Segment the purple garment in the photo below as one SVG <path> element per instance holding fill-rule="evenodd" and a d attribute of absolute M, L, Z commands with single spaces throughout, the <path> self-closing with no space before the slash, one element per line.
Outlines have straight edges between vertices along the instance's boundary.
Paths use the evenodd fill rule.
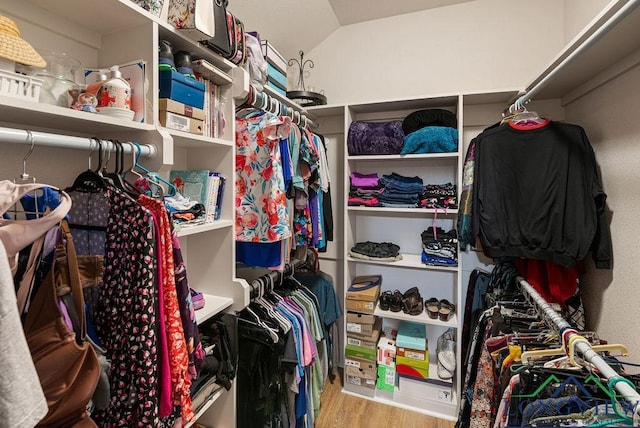
<path fill-rule="evenodd" d="M 309 202 L 311 215 L 312 227 L 312 245 L 314 248 L 318 248 L 319 238 L 319 229 L 320 225 L 319 220 L 319 214 L 318 195 L 314 190 L 310 189 L 310 200 Z"/>
<path fill-rule="evenodd" d="M 172 229 L 172 236 L 175 283 L 182 324 L 189 357 L 189 373 L 193 379 L 197 378 L 205 354 L 200 340 L 196 317 L 189 285 L 187 277 L 186 267 L 184 263 L 181 251 L 180 244 L 176 231 Z"/>
<path fill-rule="evenodd" d="M 69 331 L 74 331 L 74 328 L 68 312 L 68 310 L 64 302 L 61 298 L 58 298 L 58 304 L 66 326 L 68 327 Z"/>
<path fill-rule="evenodd" d="M 351 186 L 356 187 L 377 187 L 379 180 L 377 173 L 367 174 L 361 174 L 357 172 L 350 173 Z"/>
<path fill-rule="evenodd" d="M 370 155 L 399 154 L 402 149 L 405 135 L 403 130 L 401 121 L 379 122 L 371 122 L 355 121 L 350 124 L 347 139 L 348 155 Z"/>

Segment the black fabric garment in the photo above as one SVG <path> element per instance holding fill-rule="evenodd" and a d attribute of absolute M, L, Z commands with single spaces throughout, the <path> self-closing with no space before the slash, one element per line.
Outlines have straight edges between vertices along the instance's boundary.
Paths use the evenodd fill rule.
<path fill-rule="evenodd" d="M 333 239 L 334 232 L 334 224 L 332 212 L 331 187 L 329 183 L 327 192 L 323 192 L 323 207 L 322 205 L 324 224 L 323 231 L 325 240 L 326 242 L 335 240 Z M 319 134 L 315 134 L 320 138 L 324 148 L 326 154 L 327 152 L 327 147 L 324 136 Z M 327 252 L 327 245 L 318 249 L 319 252 Z"/>
<path fill-rule="evenodd" d="M 522 257 L 531 259 L 550 260 L 564 267 L 572 267 L 591 251 L 597 268 L 610 268 L 612 251 L 610 233 L 605 210 L 606 196 L 599 181 L 594 153 L 584 130 L 580 126 L 551 121 L 539 127 L 517 129 L 511 124 L 485 131 L 477 137 L 475 160 L 473 197 L 473 236 L 479 236 L 486 254 L 491 257 Z"/>

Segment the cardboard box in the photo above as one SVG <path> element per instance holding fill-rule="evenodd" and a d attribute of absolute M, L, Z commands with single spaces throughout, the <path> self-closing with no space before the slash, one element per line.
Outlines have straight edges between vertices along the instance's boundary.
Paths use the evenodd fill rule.
<path fill-rule="evenodd" d="M 391 367 L 395 367 L 396 349 L 396 343 L 395 339 L 391 337 L 384 336 L 379 339 L 377 347 L 377 360 L 378 364 L 385 365 Z"/>
<path fill-rule="evenodd" d="M 364 340 L 351 336 L 348 333 L 347 338 L 347 344 L 361 347 L 374 350 L 377 349 L 377 343 L 374 341 L 368 341 Z"/>
<path fill-rule="evenodd" d="M 378 365 L 377 380 L 377 388 L 381 390 L 394 391 L 397 383 L 397 377 L 396 368 L 384 365 Z"/>
<path fill-rule="evenodd" d="M 375 363 L 376 359 L 376 350 L 369 349 L 351 345 L 347 344 L 345 347 L 345 355 L 347 358 L 354 357 L 365 359 L 371 361 Z"/>
<path fill-rule="evenodd" d="M 396 366 L 396 371 L 400 376 L 415 379 L 426 381 L 428 378 L 429 368 L 418 368 L 416 367 L 398 363 Z"/>
<path fill-rule="evenodd" d="M 199 135 L 203 135 L 204 123 L 202 120 L 191 118 L 166 111 L 159 111 L 159 118 L 160 124 L 164 127 L 191 133 Z"/>
<path fill-rule="evenodd" d="M 374 324 L 378 318 L 374 315 L 358 313 L 349 312 L 347 315 L 347 322 L 349 323 L 370 324 Z"/>
<path fill-rule="evenodd" d="M 369 332 L 363 331 L 363 327 L 367 331 L 369 328 L 369 324 L 347 323 L 348 332 L 348 336 L 358 339 L 377 343 L 380 336 L 380 331 L 382 323 L 382 319 L 378 318 L 375 323 L 370 328 L 373 330 Z M 359 329 L 360 333 L 357 332 Z"/>
<path fill-rule="evenodd" d="M 409 359 L 413 359 L 423 361 L 428 358 L 428 350 L 419 350 L 403 347 L 397 347 L 397 355 Z"/>
<path fill-rule="evenodd" d="M 350 300 L 346 300 L 346 309 L 349 311 L 363 312 L 364 313 L 372 314 L 375 312 L 376 302 L 374 301 Z"/>
<path fill-rule="evenodd" d="M 398 330 L 398 334 L 396 343 L 397 347 L 401 347 L 419 350 L 427 350 L 426 329 L 426 325 L 422 324 L 405 321 L 401 321 Z"/>
<path fill-rule="evenodd" d="M 171 99 L 165 98 L 161 98 L 159 101 L 159 111 L 167 111 L 191 118 L 204 121 L 205 117 L 204 110 L 191 106 L 187 105 Z"/>
<path fill-rule="evenodd" d="M 286 75 L 287 71 L 287 62 L 283 56 L 272 46 L 270 42 L 266 40 L 262 40 L 261 43 L 262 54 L 269 64 L 275 67 L 284 74 Z"/>
<path fill-rule="evenodd" d="M 352 384 L 354 385 L 366 387 L 371 389 L 375 389 L 376 381 L 374 380 L 364 378 L 357 376 L 346 375 L 346 383 Z"/>
<path fill-rule="evenodd" d="M 419 360 L 398 356 L 396 354 L 396 365 L 402 364 L 403 365 L 425 370 L 428 372 L 429 364 L 429 358 L 427 353 L 425 360 Z"/>
<path fill-rule="evenodd" d="M 373 370 L 367 369 L 358 368 L 353 366 L 346 366 L 346 376 L 354 376 L 359 377 L 370 380 L 376 380 L 377 376 L 376 370 L 375 369 L 375 365 Z"/>
<path fill-rule="evenodd" d="M 376 363 L 373 361 L 356 357 L 349 357 L 345 359 L 345 367 L 353 367 L 365 370 L 376 371 Z"/>
<path fill-rule="evenodd" d="M 371 302 L 377 302 L 380 293 L 380 289 L 382 282 L 382 275 L 369 275 L 367 276 L 358 276 L 354 278 L 346 293 L 347 304 L 351 300 Z"/>
<path fill-rule="evenodd" d="M 347 323 L 347 333 L 357 338 L 372 341 L 375 335 L 379 335 L 380 327 L 381 329 L 382 320 L 378 319 L 375 324 L 371 325 L 372 324 Z M 374 339 L 377 340 L 377 337 Z"/>

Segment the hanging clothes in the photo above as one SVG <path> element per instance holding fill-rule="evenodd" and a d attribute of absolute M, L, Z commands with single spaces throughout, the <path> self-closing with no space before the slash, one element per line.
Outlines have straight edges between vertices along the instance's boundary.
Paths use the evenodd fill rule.
<path fill-rule="evenodd" d="M 591 251 L 596 268 L 611 268 L 611 241 L 605 206 L 606 196 L 599 181 L 594 153 L 584 129 L 576 125 L 547 120 L 534 126 L 522 126 L 512 122 L 483 132 L 476 140 L 473 191 L 473 236 L 480 236 L 484 252 L 491 257 L 520 257 L 552 261 L 564 267 L 573 267 Z"/>

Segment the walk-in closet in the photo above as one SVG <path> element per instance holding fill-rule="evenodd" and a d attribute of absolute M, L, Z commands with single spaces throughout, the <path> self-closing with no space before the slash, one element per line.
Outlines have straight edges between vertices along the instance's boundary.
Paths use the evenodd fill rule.
<path fill-rule="evenodd" d="M 244 1 L 238 0 L 0 0 L 0 391 L 0 427 L 328 428 L 385 427 L 640 426 L 640 346 L 635 329 L 638 320 L 637 203 L 640 75 L 640 0 L 434 0 L 390 2 L 379 0 Z"/>

